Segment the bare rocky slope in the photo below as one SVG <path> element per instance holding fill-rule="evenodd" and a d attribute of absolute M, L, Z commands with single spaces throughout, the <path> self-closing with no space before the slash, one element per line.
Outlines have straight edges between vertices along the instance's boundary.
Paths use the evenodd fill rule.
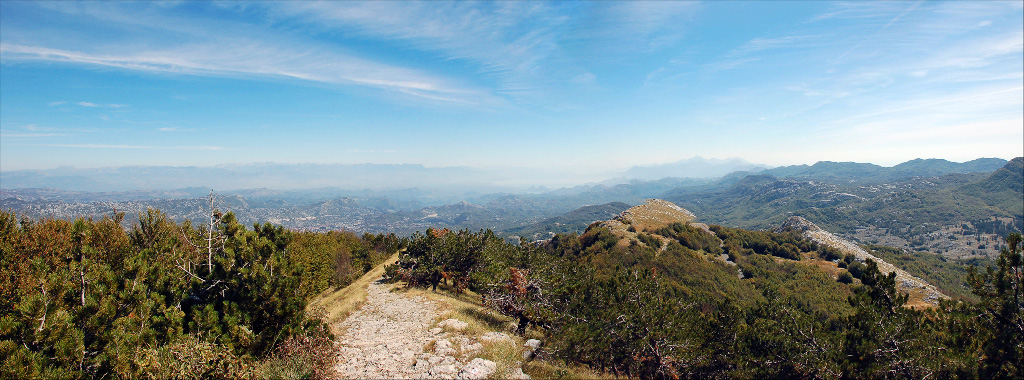
<path fill-rule="evenodd" d="M 811 222 L 799 216 L 791 216 L 775 231 L 781 231 L 788 228 L 801 232 L 803 236 L 817 243 L 835 248 L 846 254 L 852 255 L 859 261 L 872 260 L 877 264 L 879 271 L 885 274 L 896 273 L 897 284 L 901 291 L 910 294 L 909 305 L 913 306 L 925 304 L 935 306 L 939 300 L 949 298 L 932 285 L 917 277 L 913 276 L 905 271 L 871 254 L 852 242 L 848 241 L 820 228 Z"/>

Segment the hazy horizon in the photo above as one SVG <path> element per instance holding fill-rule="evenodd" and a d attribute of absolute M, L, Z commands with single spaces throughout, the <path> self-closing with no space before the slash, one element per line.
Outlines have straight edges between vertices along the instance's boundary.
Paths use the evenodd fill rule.
<path fill-rule="evenodd" d="M 634 181 L 651 181 L 669 178 L 714 179 L 739 171 L 758 172 L 765 169 L 782 168 L 748 161 L 737 157 L 726 159 L 711 159 L 696 156 L 667 164 L 572 172 L 556 169 L 502 166 L 447 166 L 431 167 L 418 164 L 334 164 L 300 163 L 296 164 L 265 162 L 255 163 L 222 164 L 206 166 L 159 166 L 129 165 L 116 167 L 80 168 L 65 166 L 51 169 L 6 171 L 0 172 L 0 188 L 8 189 L 49 187 L 77 191 L 110 191 L 165 190 L 199 187 L 233 191 L 264 188 L 276 190 L 299 190 L 325 188 L 344 188 L 350 190 L 371 189 L 444 188 L 457 192 L 491 192 L 548 190 L 586 185 L 627 183 Z M 977 160 L 994 159 L 982 157 L 961 162 L 944 160 L 958 164 Z M 894 167 L 861 162 L 855 162 L 889 168 Z M 818 162 L 794 165 L 811 166 Z M 994 158 L 1005 161 L 1010 159 Z"/>

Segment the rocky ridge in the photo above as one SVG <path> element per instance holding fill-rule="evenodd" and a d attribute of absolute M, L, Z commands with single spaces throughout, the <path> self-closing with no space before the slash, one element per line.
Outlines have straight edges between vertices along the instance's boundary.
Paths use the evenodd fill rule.
<path fill-rule="evenodd" d="M 776 233 L 788 228 L 801 232 L 803 236 L 817 243 L 838 249 L 843 253 L 852 255 L 859 261 L 872 260 L 876 263 L 879 270 L 884 274 L 895 273 L 897 284 L 900 290 L 911 295 L 911 304 L 917 301 L 934 306 L 938 304 L 939 300 L 950 298 L 931 285 L 917 277 L 913 276 L 905 271 L 873 255 L 851 242 L 822 229 L 805 218 L 797 216 L 791 216 L 780 227 L 776 228 Z"/>

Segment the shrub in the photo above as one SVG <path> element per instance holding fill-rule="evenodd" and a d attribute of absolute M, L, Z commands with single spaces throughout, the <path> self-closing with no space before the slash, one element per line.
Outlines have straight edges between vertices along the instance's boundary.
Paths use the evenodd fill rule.
<path fill-rule="evenodd" d="M 852 275 L 847 271 L 842 271 L 844 272 L 840 273 L 837 279 L 838 282 L 846 284 L 850 284 L 852 283 L 854 279 Z"/>
<path fill-rule="evenodd" d="M 169 344 L 153 349 L 144 350 L 144 367 L 147 378 L 156 379 L 250 379 L 255 377 L 255 367 L 233 354 L 231 349 L 225 346 L 208 342 L 195 335 L 187 335 Z"/>
<path fill-rule="evenodd" d="M 261 377 L 269 379 L 329 379 L 333 377 L 332 373 L 335 356 L 333 341 L 329 332 L 324 328 L 304 332 L 299 335 L 290 337 L 279 345 L 272 356 L 264 362 L 261 371 Z"/>

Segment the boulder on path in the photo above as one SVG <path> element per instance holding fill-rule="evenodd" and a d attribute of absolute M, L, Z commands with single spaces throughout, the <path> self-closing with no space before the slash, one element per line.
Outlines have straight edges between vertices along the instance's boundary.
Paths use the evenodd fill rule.
<path fill-rule="evenodd" d="M 484 379 L 493 374 L 496 370 L 496 364 L 492 361 L 480 358 L 475 358 L 469 363 L 458 373 L 457 377 L 461 379 Z"/>

